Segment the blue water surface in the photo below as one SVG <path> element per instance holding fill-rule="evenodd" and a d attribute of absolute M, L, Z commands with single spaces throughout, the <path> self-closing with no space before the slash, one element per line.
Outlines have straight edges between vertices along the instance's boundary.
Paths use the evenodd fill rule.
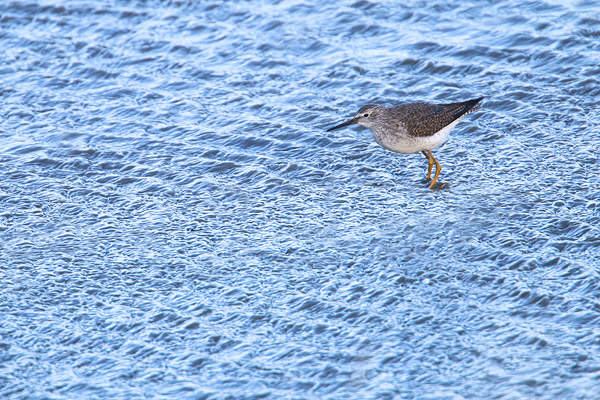
<path fill-rule="evenodd" d="M 0 397 L 10 399 L 600 399 L 600 107 L 600 3 L 593 1 L 338 1 L 222 1 L 29 0 L 0 2 Z M 467 116 L 453 131 L 449 142 L 434 152 L 443 168 L 440 179 L 447 189 L 430 191 L 424 180 L 428 163 L 421 154 L 399 155 L 380 148 L 364 128 L 352 127 L 328 133 L 324 130 L 351 117 L 362 104 L 411 101 L 454 102 L 485 96 L 482 110 Z"/>

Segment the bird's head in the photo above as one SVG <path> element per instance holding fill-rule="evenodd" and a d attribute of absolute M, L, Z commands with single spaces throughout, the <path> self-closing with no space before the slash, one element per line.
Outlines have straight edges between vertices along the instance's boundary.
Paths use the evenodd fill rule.
<path fill-rule="evenodd" d="M 327 132 L 329 132 L 353 124 L 358 124 L 370 128 L 375 124 L 378 119 L 380 112 L 383 107 L 375 105 L 365 105 L 359 109 L 359 110 L 353 118 L 343 123 L 328 129 Z"/>

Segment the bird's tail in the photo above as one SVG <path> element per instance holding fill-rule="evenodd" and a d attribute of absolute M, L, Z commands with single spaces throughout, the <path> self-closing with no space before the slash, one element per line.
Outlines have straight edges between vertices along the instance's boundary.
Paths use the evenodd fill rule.
<path fill-rule="evenodd" d="M 485 97 L 481 97 L 476 99 L 470 100 L 465 102 L 465 106 L 467 107 L 467 110 L 464 115 L 466 115 L 481 109 L 481 104 L 477 104 Z"/>

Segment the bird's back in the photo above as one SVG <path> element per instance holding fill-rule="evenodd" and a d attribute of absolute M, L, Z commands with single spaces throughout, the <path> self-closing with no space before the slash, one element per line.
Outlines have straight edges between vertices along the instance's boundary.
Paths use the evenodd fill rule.
<path fill-rule="evenodd" d="M 391 107 L 388 111 L 392 119 L 402 122 L 403 127 L 411 137 L 426 137 L 431 136 L 469 113 L 479 109 L 475 106 L 483 99 L 479 98 L 463 102 L 444 104 L 438 104 L 419 102 L 420 103 L 403 104 Z"/>

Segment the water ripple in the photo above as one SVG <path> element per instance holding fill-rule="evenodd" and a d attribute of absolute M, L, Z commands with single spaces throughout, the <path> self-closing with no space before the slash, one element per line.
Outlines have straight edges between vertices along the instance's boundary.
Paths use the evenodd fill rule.
<path fill-rule="evenodd" d="M 598 8 L 594 3 L 564 3 L 549 1 L 462 3 L 349 1 L 334 5 L 302 2 L 96 2 L 73 0 L 58 5 L 47 1 L 14 2 L 0 5 L 4 56 L 0 68 L 3 117 L 0 121 L 0 203 L 1 267 L 0 394 L 6 398 L 241 398 L 388 399 L 396 398 L 593 398 L 598 391 L 599 254 L 600 222 L 598 155 Z M 422 181 L 427 167 L 421 155 L 404 156 L 381 150 L 364 130 L 353 128 L 326 133 L 325 129 L 353 115 L 364 102 L 454 101 L 484 95 L 483 111 L 470 115 L 436 153 L 449 189 L 430 192 Z"/>

